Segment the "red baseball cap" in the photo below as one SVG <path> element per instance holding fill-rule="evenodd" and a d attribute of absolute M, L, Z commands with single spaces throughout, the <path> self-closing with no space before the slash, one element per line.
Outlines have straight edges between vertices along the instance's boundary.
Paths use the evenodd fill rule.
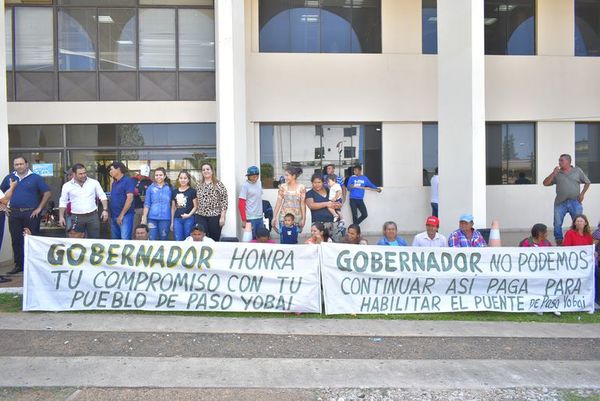
<path fill-rule="evenodd" d="M 430 225 L 432 226 L 439 227 L 439 220 L 437 217 L 433 216 L 429 216 L 426 221 L 426 225 Z"/>

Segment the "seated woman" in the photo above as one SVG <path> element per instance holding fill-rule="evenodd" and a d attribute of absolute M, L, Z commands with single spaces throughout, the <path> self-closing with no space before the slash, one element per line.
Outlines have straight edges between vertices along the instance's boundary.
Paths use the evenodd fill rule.
<path fill-rule="evenodd" d="M 537 223 L 532 227 L 531 232 L 531 236 L 522 240 L 519 244 L 519 247 L 548 247 L 552 246 L 551 242 L 547 240 L 547 226 L 541 223 Z"/>
<path fill-rule="evenodd" d="M 345 236 L 342 241 L 343 243 L 361 245 L 368 245 L 368 241 L 361 236 L 361 230 L 359 224 L 351 224 L 348 228 Z"/>
<path fill-rule="evenodd" d="M 386 221 L 383 226 L 383 233 L 384 237 L 378 241 L 377 245 L 392 246 L 407 246 L 407 242 L 401 237 L 397 235 L 398 233 L 397 226 L 395 222 L 391 221 Z"/>
<path fill-rule="evenodd" d="M 329 238 L 329 233 L 322 222 L 314 222 L 311 226 L 311 235 L 305 242 L 305 244 L 319 244 L 323 242 L 332 242 L 331 238 Z"/>
<path fill-rule="evenodd" d="M 582 214 L 575 216 L 571 228 L 565 234 L 562 246 L 569 246 L 592 245 L 593 243 L 590 226 L 586 216 Z"/>

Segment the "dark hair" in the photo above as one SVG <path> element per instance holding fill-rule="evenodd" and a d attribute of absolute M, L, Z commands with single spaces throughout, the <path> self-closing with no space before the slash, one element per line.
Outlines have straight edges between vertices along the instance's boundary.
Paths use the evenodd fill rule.
<path fill-rule="evenodd" d="M 587 219 L 586 215 L 582 214 L 577 214 L 579 215 L 574 216 L 571 227 L 569 227 L 573 230 L 576 230 L 575 221 L 579 218 L 580 218 L 584 219 L 585 223 L 584 230 L 583 229 L 584 234 L 591 234 L 591 230 L 588 219 Z"/>
<path fill-rule="evenodd" d="M 568 159 L 570 163 L 572 160 L 571 155 L 567 154 L 561 154 L 559 158 L 562 158 L 563 157 Z"/>
<path fill-rule="evenodd" d="M 359 225 L 357 224 L 351 224 L 348 226 L 348 230 L 353 229 L 357 232 L 358 236 L 359 235 L 361 234 L 361 230 Z"/>
<path fill-rule="evenodd" d="M 438 175 L 439 170 L 437 166 L 435 169 L 435 175 Z"/>
<path fill-rule="evenodd" d="M 215 172 L 215 168 L 213 168 L 212 164 L 209 163 L 209 162 L 205 162 L 201 164 L 200 169 L 201 170 L 202 170 L 204 166 L 209 166 L 212 172 L 212 176 L 211 181 L 212 179 L 212 184 L 215 185 L 217 184 L 219 180 L 217 178 Z M 204 178 L 202 176 L 201 182 L 204 182 Z"/>
<path fill-rule="evenodd" d="M 360 164 L 356 164 L 352 166 L 353 171 L 354 169 L 358 169 L 362 171 L 362 165 Z"/>
<path fill-rule="evenodd" d="M 260 227 L 256 229 L 256 238 L 262 238 L 266 237 L 270 238 L 270 234 L 269 230 L 264 227 Z"/>
<path fill-rule="evenodd" d="M 76 173 L 76 171 L 81 169 L 85 169 L 85 167 L 84 165 L 80 163 L 76 163 L 71 167 L 71 171 L 74 173 Z"/>
<path fill-rule="evenodd" d="M 135 230 L 140 229 L 144 229 L 148 234 L 149 230 L 149 229 L 147 225 L 145 224 L 138 224 L 135 228 Z"/>
<path fill-rule="evenodd" d="M 386 228 L 391 225 L 393 225 L 396 229 L 397 231 L 397 224 L 395 222 L 391 221 L 386 221 L 383 225 L 383 230 L 385 233 Z"/>
<path fill-rule="evenodd" d="M 318 230 L 323 233 L 322 236 L 324 241 L 326 242 L 329 238 L 329 232 L 325 227 L 325 225 L 321 222 L 316 222 L 312 223 L 313 228 L 314 227 Z"/>
<path fill-rule="evenodd" d="M 329 180 L 336 181 L 337 183 L 337 179 L 336 175 L 332 174 L 330 174 L 326 176 L 327 180 Z"/>
<path fill-rule="evenodd" d="M 284 215 L 284 219 L 288 217 L 291 217 L 293 221 L 294 219 L 295 221 L 295 217 L 292 213 L 288 213 Z"/>
<path fill-rule="evenodd" d="M 166 179 L 167 175 L 166 170 L 164 167 L 159 167 L 155 169 L 154 173 L 156 174 L 157 171 L 161 171 L 165 177 Z"/>
<path fill-rule="evenodd" d="M 23 156 L 17 156 L 13 158 L 13 162 L 17 160 L 18 159 L 23 159 L 25 163 L 28 163 L 28 160 Z"/>
<path fill-rule="evenodd" d="M 545 224 L 541 223 L 536 223 L 538 224 L 534 224 L 531 230 L 531 235 L 533 238 L 537 238 L 540 234 L 547 232 L 547 227 Z"/>
<path fill-rule="evenodd" d="M 311 183 L 316 179 L 323 181 L 323 176 L 321 174 L 317 173 L 316 173 L 311 176 Z"/>
<path fill-rule="evenodd" d="M 203 233 L 205 233 L 205 231 L 204 227 L 200 224 L 195 224 L 191 231 L 191 232 L 195 231 L 199 231 Z"/>
<path fill-rule="evenodd" d="M 289 166 L 284 170 L 287 172 L 291 175 L 297 178 L 297 177 L 301 175 L 303 171 L 301 167 L 295 166 Z"/>
<path fill-rule="evenodd" d="M 124 163 L 117 161 L 115 161 L 109 165 L 109 170 L 111 167 L 115 169 L 119 169 L 123 175 L 126 175 L 128 171 L 128 170 Z"/>
<path fill-rule="evenodd" d="M 335 170 L 335 165 L 332 163 L 328 163 L 330 164 L 326 164 L 323 168 L 323 176 L 327 175 L 328 174 L 327 171 L 328 167 L 330 167 L 330 166 L 334 168 L 334 172 Z"/>

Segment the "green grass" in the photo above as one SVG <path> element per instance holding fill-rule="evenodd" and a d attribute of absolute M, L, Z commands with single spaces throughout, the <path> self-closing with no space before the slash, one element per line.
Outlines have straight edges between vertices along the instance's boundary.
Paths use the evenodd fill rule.
<path fill-rule="evenodd" d="M 169 311 L 106 311 L 96 310 L 94 311 L 85 311 L 63 312 L 64 313 L 110 313 L 191 316 L 245 317 L 266 318 L 285 318 L 346 319 L 357 319 L 361 320 L 370 319 L 397 320 L 438 320 L 477 321 L 496 321 L 529 322 L 576 323 L 600 323 L 600 311 L 593 314 L 578 312 L 563 313 L 559 318 L 551 313 L 546 313 L 541 316 L 530 313 L 473 312 L 438 313 L 424 314 L 387 314 L 378 315 L 374 314 L 356 315 L 338 315 L 330 316 L 309 313 L 298 315 L 291 313 L 240 312 L 223 312 Z M 13 294 L 0 294 L 0 312 L 20 312 L 22 308 L 22 296 Z"/>
<path fill-rule="evenodd" d="M 561 399 L 564 401 L 600 401 L 600 395 L 596 394 L 588 395 L 581 395 L 570 391 L 567 391 L 562 394 L 563 398 Z"/>

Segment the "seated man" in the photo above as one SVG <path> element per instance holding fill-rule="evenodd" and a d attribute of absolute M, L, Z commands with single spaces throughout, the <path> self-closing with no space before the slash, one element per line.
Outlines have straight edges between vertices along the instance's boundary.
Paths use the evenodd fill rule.
<path fill-rule="evenodd" d="M 438 232 L 439 226 L 439 219 L 434 216 L 429 216 L 426 221 L 426 231 L 416 235 L 413 240 L 412 246 L 419 247 L 447 247 L 447 241 L 444 235 L 443 235 Z"/>
<path fill-rule="evenodd" d="M 194 242 L 215 243 L 215 241 L 211 238 L 207 236 L 206 235 L 204 228 L 201 224 L 196 224 L 193 228 L 191 232 L 191 235 L 185 239 L 185 241 L 192 242 Z"/>
<path fill-rule="evenodd" d="M 134 240 L 144 240 L 144 241 L 149 239 L 149 229 L 147 225 L 143 224 L 139 224 L 135 227 L 134 234 Z"/>
<path fill-rule="evenodd" d="M 473 228 L 474 224 L 474 217 L 470 214 L 464 214 L 460 216 L 459 223 L 459 229 L 451 233 L 448 240 L 448 247 L 486 247 L 487 244 L 481 233 Z"/>
<path fill-rule="evenodd" d="M 270 233 L 268 229 L 264 227 L 259 227 L 256 231 L 256 239 L 249 241 L 252 243 L 265 243 L 272 244 L 276 243 L 275 241 L 270 238 Z"/>

